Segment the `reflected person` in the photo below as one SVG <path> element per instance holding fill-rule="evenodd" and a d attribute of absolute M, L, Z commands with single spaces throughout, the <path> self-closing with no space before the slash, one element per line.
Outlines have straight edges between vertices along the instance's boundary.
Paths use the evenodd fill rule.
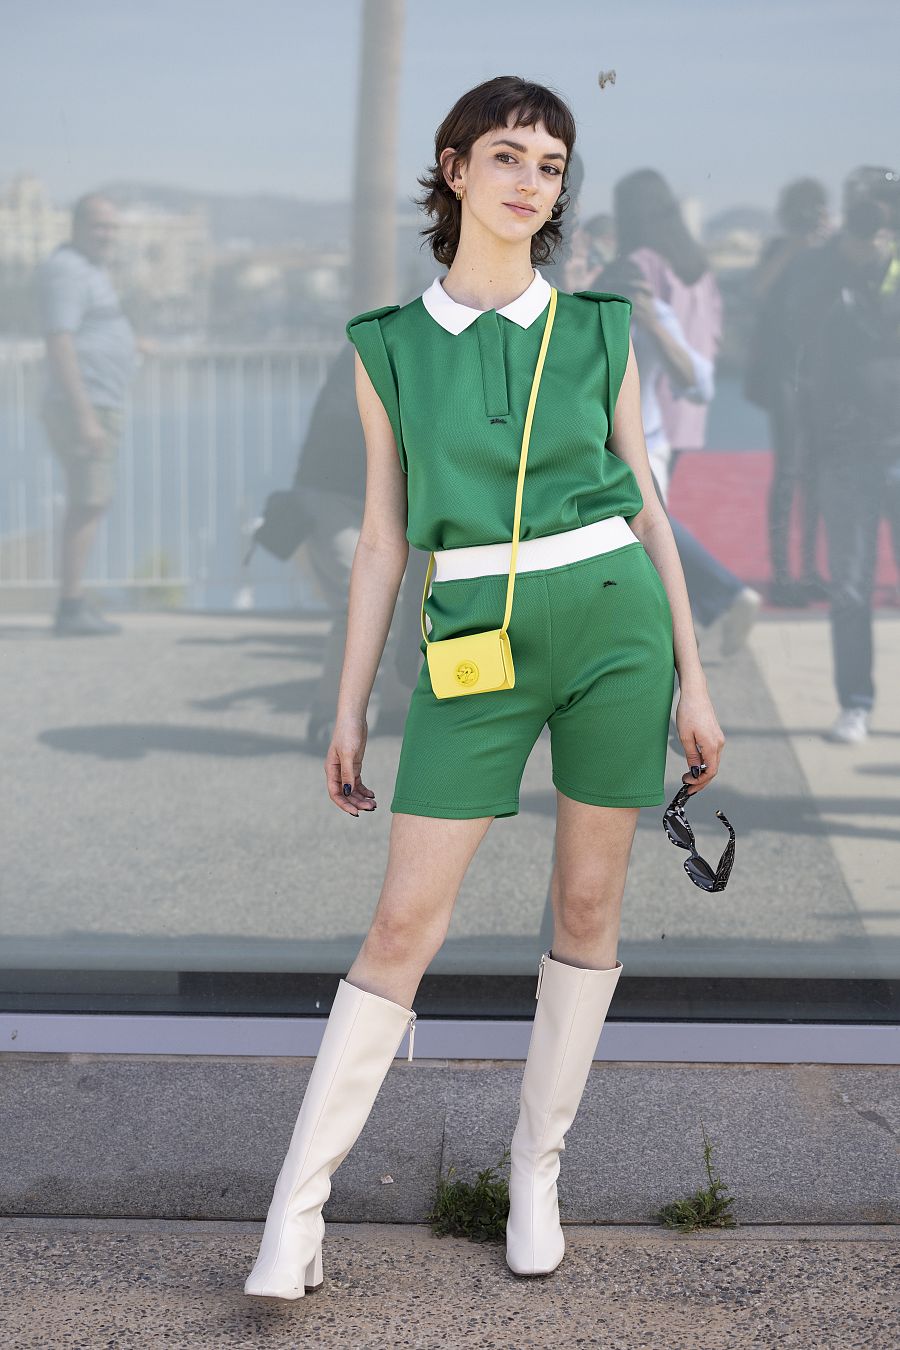
<path fill-rule="evenodd" d="M 820 515 L 818 478 L 812 448 L 797 416 L 796 395 L 783 315 L 785 288 L 782 282 L 786 269 L 798 255 L 823 243 L 829 232 L 826 191 L 818 180 L 803 178 L 787 184 L 779 196 L 776 216 L 783 230 L 766 241 L 751 279 L 754 309 L 743 379 L 743 394 L 749 401 L 765 409 L 768 417 L 774 466 L 767 497 L 769 555 L 772 577 L 766 597 L 775 606 L 800 607 L 828 596 L 828 583 L 818 574 L 816 562 L 817 527 Z M 789 533 L 794 499 L 799 496 L 801 520 L 800 577 L 792 579 L 789 555 Z"/>
<path fill-rule="evenodd" d="M 824 244 L 795 258 L 783 274 L 785 320 L 789 329 L 798 411 L 815 454 L 828 552 L 833 676 L 839 711 L 827 734 L 832 741 L 854 744 L 866 739 L 875 698 L 872 606 L 879 525 L 886 514 L 896 546 L 900 495 L 892 485 L 900 458 L 900 293 L 896 284 L 900 227 L 900 173 L 884 166 L 860 166 L 844 180 L 841 227 Z"/>
<path fill-rule="evenodd" d="M 330 365 L 315 402 L 298 461 L 293 486 L 301 494 L 313 526 L 306 538 L 306 557 L 330 610 L 330 626 L 325 638 L 321 669 L 310 699 L 305 741 L 310 754 L 324 755 L 330 743 L 335 724 L 339 680 L 346 639 L 351 568 L 359 540 L 366 493 L 366 449 L 354 394 L 354 348 L 347 343 Z M 415 600 L 422 587 L 413 569 L 409 569 L 379 674 L 378 720 L 371 730 L 372 735 L 400 734 L 416 674 L 404 682 L 397 647 L 408 634 L 403 609 Z"/>
<path fill-rule="evenodd" d="M 120 305 L 107 265 L 115 244 L 117 225 L 115 204 L 93 192 L 80 198 L 73 207 L 71 237 L 40 262 L 36 277 L 41 326 L 46 348 L 41 412 L 49 442 L 64 471 L 66 497 L 60 544 L 60 588 L 53 630 L 57 636 L 109 635 L 120 632 L 120 626 L 106 619 L 84 593 L 83 578 L 101 520 L 109 508 L 115 491 L 117 454 L 124 424 L 124 404 L 136 369 L 138 345 L 130 323 Z"/>
<path fill-rule="evenodd" d="M 714 391 L 713 374 L 722 331 L 722 298 L 705 251 L 689 231 L 677 199 L 664 177 L 653 168 L 639 169 L 618 180 L 614 187 L 617 257 L 601 272 L 600 283 L 615 289 L 616 277 L 623 272 L 626 287 L 635 268 L 645 285 L 634 288 L 634 321 L 649 341 L 641 343 L 644 361 L 653 360 L 654 397 L 661 421 L 648 448 L 655 484 L 667 509 L 670 485 L 680 452 L 704 448 L 708 410 Z M 706 628 L 720 620 L 720 654 L 730 656 L 743 646 L 761 606 L 762 596 L 710 552 L 684 524 L 669 514 L 696 621 Z"/>

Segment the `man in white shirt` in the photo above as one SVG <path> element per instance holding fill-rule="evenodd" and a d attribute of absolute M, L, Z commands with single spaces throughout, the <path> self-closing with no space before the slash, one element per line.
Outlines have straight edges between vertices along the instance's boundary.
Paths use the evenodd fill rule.
<path fill-rule="evenodd" d="M 54 628 L 56 635 L 95 635 L 119 632 L 119 626 L 109 622 L 91 606 L 82 592 L 82 579 L 101 518 L 108 508 L 114 492 L 116 459 L 124 421 L 124 402 L 135 370 L 137 346 L 130 323 L 123 312 L 105 264 L 114 244 L 116 224 L 114 204 L 99 195 L 86 195 L 73 208 L 72 238 L 43 260 L 37 270 L 37 288 L 46 355 L 41 411 L 51 446 L 65 469 L 67 501 L 61 540 L 61 587 Z"/>

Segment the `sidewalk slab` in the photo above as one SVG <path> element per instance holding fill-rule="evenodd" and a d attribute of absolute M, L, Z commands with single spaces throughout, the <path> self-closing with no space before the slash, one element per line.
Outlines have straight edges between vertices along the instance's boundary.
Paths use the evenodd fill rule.
<path fill-rule="evenodd" d="M 563 1217 L 576 1222 L 647 1222 L 661 1205 L 706 1184 L 702 1129 L 713 1144 L 712 1164 L 733 1196 L 740 1222 L 900 1222 L 900 1069 L 892 1066 L 708 1064 L 596 1061 L 567 1141 L 559 1180 Z M 311 1069 L 310 1059 L 288 1058 L 0 1054 L 0 1212 L 12 1215 L 65 1215 L 257 1220 L 264 1217 Z M 498 1163 L 514 1131 L 522 1064 L 510 1061 L 397 1061 L 391 1068 L 357 1144 L 335 1174 L 326 1219 L 351 1222 L 423 1222 L 440 1176 L 452 1163 L 461 1177 Z"/>
<path fill-rule="evenodd" d="M 101 1224 L 0 1220 L 5 1296 L 0 1312 L 0 1341 L 16 1350 L 156 1349 L 209 1350 L 265 1346 L 267 1350 L 294 1350 L 300 1345 L 326 1350 L 462 1350 L 541 1350 L 545 1347 L 613 1347 L 617 1350 L 760 1350 L 890 1350 L 900 1343 L 900 1229 L 878 1227 L 734 1230 L 682 1236 L 657 1227 L 566 1227 L 567 1253 L 559 1269 L 545 1279 L 519 1280 L 506 1267 L 502 1245 L 435 1238 L 425 1226 L 327 1226 L 324 1250 L 325 1283 L 318 1292 L 294 1303 L 248 1298 L 241 1288 L 257 1252 L 262 1225 L 148 1225 L 118 1221 Z"/>

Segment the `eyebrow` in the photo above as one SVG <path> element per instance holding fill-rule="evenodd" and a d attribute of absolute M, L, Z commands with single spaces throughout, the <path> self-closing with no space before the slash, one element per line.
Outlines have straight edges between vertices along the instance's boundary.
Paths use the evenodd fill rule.
<path fill-rule="evenodd" d="M 527 153 L 527 147 L 523 144 L 514 142 L 506 139 L 499 139 L 490 143 L 491 147 L 499 145 L 507 145 L 519 152 L 523 153 Z M 558 153 L 550 153 L 548 152 L 541 157 L 543 158 L 560 160 L 565 161 L 565 155 Z"/>

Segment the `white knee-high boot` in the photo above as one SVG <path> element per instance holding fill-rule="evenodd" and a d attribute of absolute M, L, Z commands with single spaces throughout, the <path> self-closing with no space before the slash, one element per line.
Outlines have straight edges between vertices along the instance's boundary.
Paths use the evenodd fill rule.
<path fill-rule="evenodd" d="M 537 1006 L 520 1093 L 520 1111 L 512 1142 L 510 1164 L 510 1210 L 506 1233 L 506 1255 L 509 1268 L 518 1275 L 543 1275 L 557 1268 L 563 1257 L 566 1243 L 560 1223 L 556 1184 L 560 1168 L 560 1151 L 565 1148 L 564 1135 L 572 1124 L 584 1090 L 593 1057 L 622 967 L 621 961 L 612 969 L 581 969 L 556 960 L 549 954 L 542 955 L 537 990 Z"/>
<path fill-rule="evenodd" d="M 416 1014 L 402 1006 L 362 990 L 341 979 L 269 1208 L 259 1254 L 243 1288 L 246 1294 L 294 1300 L 322 1284 L 322 1241 L 325 1225 L 321 1210 L 331 1191 L 331 1175 L 348 1154 L 366 1122 L 378 1092 L 406 1032 L 410 1030 L 410 1059 Z"/>

